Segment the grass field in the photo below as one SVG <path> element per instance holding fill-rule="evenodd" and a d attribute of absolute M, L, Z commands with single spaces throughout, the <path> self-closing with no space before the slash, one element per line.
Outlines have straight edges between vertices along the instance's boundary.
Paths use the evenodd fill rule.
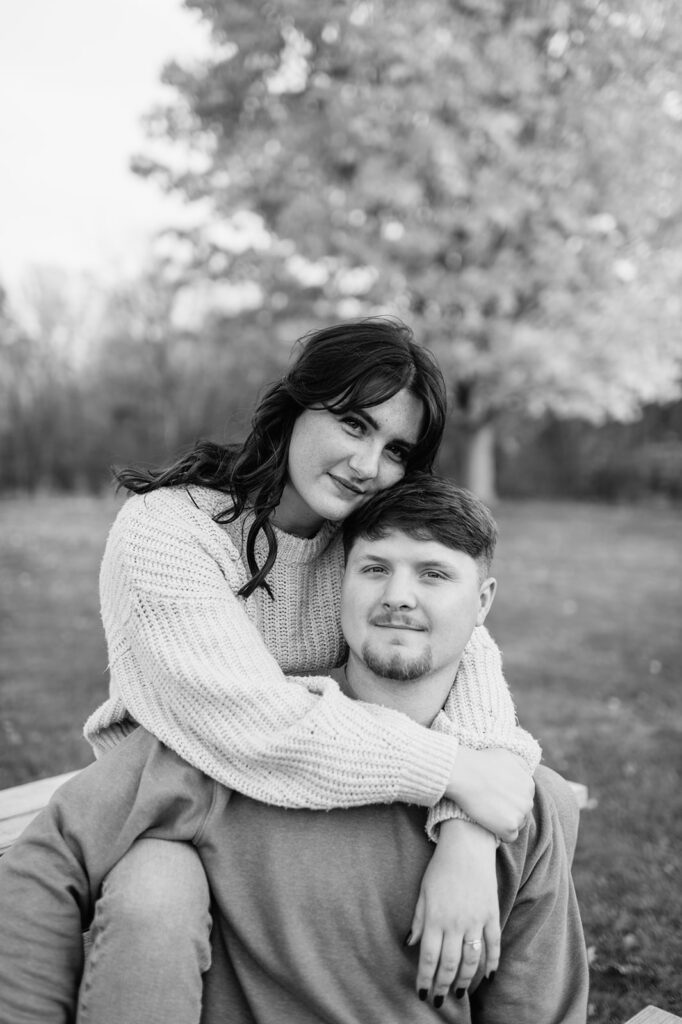
<path fill-rule="evenodd" d="M 591 1024 L 620 1024 L 649 1001 L 682 1015 L 682 779 L 682 534 L 678 509 L 561 504 L 504 504 L 497 510 L 502 536 L 496 566 L 501 588 L 488 624 L 505 652 L 506 673 L 515 694 L 521 721 L 543 742 L 545 761 L 568 777 L 588 784 L 594 805 L 584 813 L 574 872 L 592 964 Z M 106 657 L 97 607 L 97 569 L 106 534 L 117 507 L 113 499 L 46 498 L 0 501 L 0 787 L 79 767 L 90 761 L 90 751 L 79 735 L 83 718 L 107 695 Z"/>

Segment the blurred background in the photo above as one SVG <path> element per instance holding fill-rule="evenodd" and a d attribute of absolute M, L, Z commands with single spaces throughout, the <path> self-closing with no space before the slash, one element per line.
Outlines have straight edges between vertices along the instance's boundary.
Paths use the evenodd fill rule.
<path fill-rule="evenodd" d="M 111 464 L 162 462 L 203 435 L 224 442 L 243 437 L 258 389 L 283 372 L 297 337 L 324 323 L 381 313 L 401 316 L 439 359 L 449 386 L 450 418 L 439 468 L 490 501 L 500 522 L 499 595 L 491 620 L 522 721 L 543 742 L 546 762 L 591 789 L 575 868 L 593 974 L 590 1021 L 619 1023 L 649 1001 L 681 1013 L 682 819 L 682 704 L 680 700 L 682 586 L 682 9 L 676 0 L 321 0 L 185 0 L 121 0 L 114 5 L 28 0 L 0 12 L 0 700 L 0 786 L 77 768 L 91 758 L 79 732 L 84 718 L 106 695 L 106 659 L 97 608 L 97 569 L 107 530 L 120 503 L 109 487 Z"/>

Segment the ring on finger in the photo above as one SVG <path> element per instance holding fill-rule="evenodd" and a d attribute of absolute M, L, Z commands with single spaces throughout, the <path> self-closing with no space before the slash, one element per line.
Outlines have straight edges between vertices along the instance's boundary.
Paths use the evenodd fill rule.
<path fill-rule="evenodd" d="M 477 951 L 481 949 L 482 945 L 482 938 L 471 940 L 464 940 L 463 945 L 469 945 L 473 949 Z"/>

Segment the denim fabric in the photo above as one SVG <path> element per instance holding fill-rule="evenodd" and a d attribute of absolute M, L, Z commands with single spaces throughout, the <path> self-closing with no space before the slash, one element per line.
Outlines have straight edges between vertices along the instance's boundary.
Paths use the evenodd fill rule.
<path fill-rule="evenodd" d="M 156 839 L 142 839 L 137 841 L 104 880 L 90 931 L 90 945 L 80 990 L 77 1019 L 79 1024 L 198 1024 L 201 1012 L 202 976 L 210 964 L 210 897 L 206 876 L 196 851 L 190 844 Z"/>

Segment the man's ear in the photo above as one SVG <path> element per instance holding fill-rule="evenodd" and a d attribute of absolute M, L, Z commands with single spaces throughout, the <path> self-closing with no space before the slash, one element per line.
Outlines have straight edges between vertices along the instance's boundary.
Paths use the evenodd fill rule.
<path fill-rule="evenodd" d="M 489 577 L 481 583 L 479 590 L 479 600 L 480 604 L 476 622 L 477 626 L 483 625 L 492 605 L 496 591 L 497 585 L 497 580 L 493 577 Z"/>

